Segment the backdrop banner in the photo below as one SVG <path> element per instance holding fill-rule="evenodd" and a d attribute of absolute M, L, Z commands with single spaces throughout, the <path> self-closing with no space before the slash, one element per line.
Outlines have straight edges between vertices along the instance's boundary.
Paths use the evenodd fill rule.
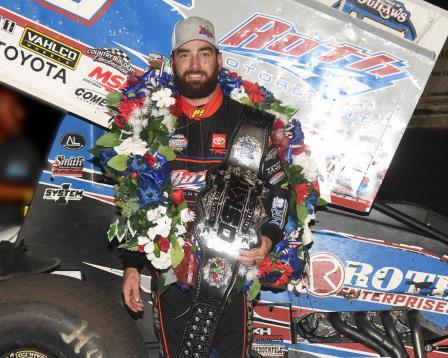
<path fill-rule="evenodd" d="M 141 73 L 151 53 L 170 55 L 171 32 L 175 23 L 182 18 L 194 15 L 206 17 L 215 24 L 226 67 L 239 73 L 244 78 L 264 86 L 287 104 L 299 108 L 297 117 L 302 123 L 306 138 L 319 169 L 319 182 L 323 198 L 335 204 L 361 211 L 369 210 L 448 33 L 448 13 L 418 0 L 400 2 L 392 0 L 297 1 L 237 0 L 230 2 L 215 0 L 149 0 L 145 1 L 95 0 L 0 0 L 0 80 L 104 127 L 108 124 L 106 95 L 124 87 L 129 72 Z"/>

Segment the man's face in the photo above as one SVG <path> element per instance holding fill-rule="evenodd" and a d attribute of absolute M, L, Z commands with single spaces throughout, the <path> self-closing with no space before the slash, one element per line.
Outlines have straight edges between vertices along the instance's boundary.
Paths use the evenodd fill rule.
<path fill-rule="evenodd" d="M 21 130 L 25 117 L 25 111 L 21 102 L 18 96 L 13 92 L 9 90 L 0 90 L 0 131 L 7 135 L 11 135 L 17 133 Z"/>
<path fill-rule="evenodd" d="M 218 83 L 218 77 L 222 64 L 222 54 L 217 55 L 214 47 L 206 41 L 198 40 L 191 40 L 174 51 L 173 58 L 173 68 L 177 87 L 180 93 L 184 96 L 191 99 L 198 99 L 207 97 L 215 90 Z"/>

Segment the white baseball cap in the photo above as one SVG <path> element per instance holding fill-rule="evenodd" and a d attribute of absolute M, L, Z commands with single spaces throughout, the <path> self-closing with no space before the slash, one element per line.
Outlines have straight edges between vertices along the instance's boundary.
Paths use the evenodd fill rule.
<path fill-rule="evenodd" d="M 211 43 L 215 48 L 219 48 L 215 37 L 215 28 L 213 24 L 209 21 L 203 18 L 194 16 L 181 20 L 177 22 L 174 28 L 172 38 L 172 51 L 174 51 L 181 46 L 190 41 L 195 40 L 201 40 Z"/>

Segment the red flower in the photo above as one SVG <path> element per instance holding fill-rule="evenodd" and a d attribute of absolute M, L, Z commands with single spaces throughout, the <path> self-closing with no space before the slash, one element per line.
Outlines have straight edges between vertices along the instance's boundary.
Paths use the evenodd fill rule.
<path fill-rule="evenodd" d="M 127 119 L 128 119 L 132 111 L 136 109 L 137 108 L 142 107 L 145 99 L 143 98 L 137 98 L 131 101 L 121 101 L 119 105 L 120 114 Z"/>
<path fill-rule="evenodd" d="M 294 147 L 292 151 L 293 155 L 300 155 L 303 151 L 304 153 L 305 147 L 304 145 L 303 145 L 299 145 L 295 147 Z"/>
<path fill-rule="evenodd" d="M 197 262 L 191 247 L 188 243 L 183 246 L 184 253 L 184 257 L 181 263 L 174 269 L 177 279 L 181 282 L 185 284 L 191 285 L 195 285 L 197 268 Z"/>
<path fill-rule="evenodd" d="M 167 237 L 162 237 L 158 242 L 159 247 L 161 251 L 167 252 L 168 251 L 170 247 L 170 243 Z"/>
<path fill-rule="evenodd" d="M 258 265 L 258 274 L 260 277 L 270 273 L 272 272 L 273 268 L 272 262 L 269 256 L 266 256 L 262 262 Z"/>
<path fill-rule="evenodd" d="M 183 202 L 185 201 L 184 194 L 183 190 L 181 189 L 174 189 L 171 194 L 172 199 L 175 205 L 179 205 Z"/>
<path fill-rule="evenodd" d="M 273 123 L 272 131 L 276 131 L 284 128 L 285 125 L 284 124 L 282 120 L 278 119 Z"/>
<path fill-rule="evenodd" d="M 144 158 L 145 158 L 148 164 L 148 165 L 152 166 L 152 164 L 154 164 L 156 159 L 155 158 L 155 157 L 150 154 L 148 152 L 144 154 Z"/>
<path fill-rule="evenodd" d="M 283 286 L 287 284 L 291 275 L 292 271 L 292 269 L 289 265 L 285 265 L 281 264 L 283 265 L 279 265 L 279 271 L 284 271 L 280 278 L 275 282 L 271 284 L 274 286 Z"/>
<path fill-rule="evenodd" d="M 256 83 L 251 83 L 247 81 L 243 81 L 243 86 L 246 91 L 249 95 L 250 100 L 255 104 L 259 104 L 263 102 L 265 94 L 260 91 L 260 86 Z"/>
<path fill-rule="evenodd" d="M 139 173 L 135 172 L 133 172 L 133 174 L 132 172 L 130 176 L 131 178 L 132 179 L 137 179 L 139 177 Z"/>
<path fill-rule="evenodd" d="M 319 183 L 317 179 L 315 179 L 312 184 L 314 189 L 317 193 L 320 193 Z"/>
<path fill-rule="evenodd" d="M 123 128 L 126 124 L 127 120 L 123 115 L 119 114 L 118 115 L 114 117 L 114 121 L 115 125 L 119 127 L 119 128 Z"/>
<path fill-rule="evenodd" d="M 297 184 L 295 187 L 296 199 L 299 204 L 303 203 L 308 194 L 308 184 Z"/>

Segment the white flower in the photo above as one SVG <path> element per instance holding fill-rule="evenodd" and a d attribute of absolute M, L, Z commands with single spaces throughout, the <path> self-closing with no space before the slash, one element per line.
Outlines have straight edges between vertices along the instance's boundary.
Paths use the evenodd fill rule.
<path fill-rule="evenodd" d="M 171 229 L 171 227 L 172 219 L 165 215 L 156 220 L 158 230 L 159 230 L 158 234 L 162 237 L 168 237 L 170 233 Z"/>
<path fill-rule="evenodd" d="M 129 155 L 131 154 L 138 155 L 142 155 L 142 156 L 146 153 L 147 149 L 146 150 L 147 143 L 144 141 L 140 139 L 132 137 L 128 137 L 130 138 L 125 139 L 121 144 L 115 147 L 114 146 L 115 151 L 119 154 L 125 154 Z"/>
<path fill-rule="evenodd" d="M 147 211 L 147 217 L 148 221 L 152 222 L 161 217 L 161 216 L 166 214 L 166 207 L 159 205 L 157 208 L 153 209 Z"/>
<path fill-rule="evenodd" d="M 147 233 L 149 238 L 153 240 L 154 240 L 157 235 L 161 236 L 162 237 L 168 237 L 171 230 L 171 225 L 172 219 L 166 216 L 167 215 L 163 215 L 158 218 L 152 221 L 157 225 L 154 226 L 149 228 Z"/>
<path fill-rule="evenodd" d="M 172 93 L 171 89 L 167 88 L 163 88 L 163 89 L 153 93 L 151 97 L 151 101 L 157 102 L 156 105 L 158 108 L 169 107 L 171 106 L 175 103 L 175 99 L 172 97 Z"/>
<path fill-rule="evenodd" d="M 169 114 L 169 110 L 166 108 L 153 108 L 151 111 L 151 115 L 155 117 L 157 117 L 164 116 Z"/>
<path fill-rule="evenodd" d="M 305 226 L 303 229 L 302 241 L 303 245 L 307 245 L 313 242 L 313 235 L 311 231 L 308 226 Z"/>
<path fill-rule="evenodd" d="M 149 244 L 147 243 L 151 242 L 148 237 L 144 236 L 140 236 L 136 239 L 138 240 L 138 244 L 139 246 Z"/>
<path fill-rule="evenodd" d="M 231 91 L 230 96 L 233 99 L 237 101 L 240 101 L 240 99 L 246 96 L 248 96 L 247 95 L 243 88 L 241 87 L 237 88 L 235 88 Z"/>
<path fill-rule="evenodd" d="M 162 270 L 167 268 L 171 266 L 172 265 L 170 253 L 171 248 L 168 252 L 160 251 L 160 255 L 157 258 L 153 252 L 147 254 L 146 256 L 151 262 L 154 267 L 154 268 Z"/>
<path fill-rule="evenodd" d="M 177 235 L 180 236 L 184 235 L 187 231 L 184 225 L 178 224 L 176 224 Z"/>
<path fill-rule="evenodd" d="M 183 222 L 187 222 L 194 221 L 195 217 L 195 213 L 187 208 L 183 208 L 180 213 L 181 221 Z"/>
<path fill-rule="evenodd" d="M 298 165 L 302 167 L 302 173 L 305 177 L 307 181 L 311 182 L 315 180 L 317 178 L 318 174 L 317 166 L 314 160 L 307 155 L 306 153 L 302 152 L 301 154 L 292 156 L 292 162 L 294 165 Z"/>
<path fill-rule="evenodd" d="M 158 234 L 157 226 L 156 226 L 149 228 L 147 232 L 147 234 L 150 240 L 154 240 Z"/>

